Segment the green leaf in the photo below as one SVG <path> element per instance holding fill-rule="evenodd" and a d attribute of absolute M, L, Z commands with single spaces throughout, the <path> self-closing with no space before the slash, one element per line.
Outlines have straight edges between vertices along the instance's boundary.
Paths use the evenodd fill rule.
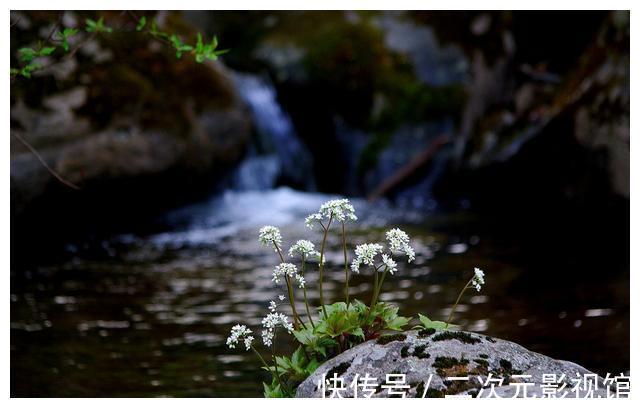
<path fill-rule="evenodd" d="M 264 397 L 267 398 L 284 398 L 285 396 L 282 390 L 281 389 L 280 384 L 274 378 L 271 385 L 269 385 L 263 382 L 264 393 Z"/>
<path fill-rule="evenodd" d="M 92 19 L 87 19 L 85 20 L 86 26 L 86 31 L 89 32 L 95 32 L 97 29 L 97 22 Z"/>
<path fill-rule="evenodd" d="M 363 339 L 363 341 L 365 336 L 363 330 L 361 327 L 357 327 L 350 332 L 350 334 Z"/>
<path fill-rule="evenodd" d="M 447 324 L 446 322 L 438 321 L 434 321 L 430 319 L 426 316 L 421 314 L 419 314 L 419 319 L 422 324 L 423 328 L 432 328 L 438 330 L 443 330 L 447 328 Z M 453 325 L 449 325 L 449 327 L 453 327 Z"/>
<path fill-rule="evenodd" d="M 89 32 L 101 33 L 102 32 L 111 33 L 113 29 L 104 25 L 104 19 L 105 18 L 101 17 L 96 21 L 92 19 L 87 19 L 85 20 L 86 26 L 86 31 Z"/>
<path fill-rule="evenodd" d="M 77 34 L 79 29 L 68 27 L 64 29 L 62 34 L 63 34 L 64 37 L 68 38 Z"/>
<path fill-rule="evenodd" d="M 142 16 L 139 20 L 137 25 L 136 27 L 136 31 L 141 31 L 145 26 L 147 21 L 145 16 Z"/>
<path fill-rule="evenodd" d="M 62 47 L 65 51 L 69 51 L 69 38 L 76 35 L 78 32 L 78 30 L 74 28 L 68 27 L 61 32 L 58 32 L 56 39 L 57 39 L 62 42 Z"/>
<path fill-rule="evenodd" d="M 40 49 L 39 54 L 40 56 L 44 56 L 49 55 L 55 51 L 56 47 L 42 47 L 44 48 Z"/>
<path fill-rule="evenodd" d="M 386 328 L 387 329 L 398 331 L 402 331 L 402 327 L 407 325 L 410 319 L 405 317 L 399 316 L 387 323 Z"/>
<path fill-rule="evenodd" d="M 317 369 L 320 365 L 320 361 L 319 363 L 314 357 L 308 364 L 305 370 L 306 370 L 306 372 L 307 376 L 312 375 Z"/>
<path fill-rule="evenodd" d="M 26 47 L 22 48 L 21 47 L 18 51 L 20 60 L 24 62 L 29 62 L 33 60 L 37 55 L 37 53 L 34 49 Z"/>

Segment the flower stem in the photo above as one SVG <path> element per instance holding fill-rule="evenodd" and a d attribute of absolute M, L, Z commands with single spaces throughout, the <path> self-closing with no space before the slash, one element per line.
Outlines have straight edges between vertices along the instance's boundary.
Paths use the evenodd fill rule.
<path fill-rule="evenodd" d="M 341 222 L 342 230 L 342 239 L 344 259 L 345 277 L 345 288 L 346 304 L 348 307 L 349 303 L 349 274 L 347 260 L 347 251 L 346 242 L 345 229 L 345 225 L 344 221 Z"/>
<path fill-rule="evenodd" d="M 304 301 L 306 310 L 308 317 L 308 318 L 313 329 L 315 330 L 315 327 L 311 312 L 310 311 L 309 304 L 307 296 L 306 283 L 303 289 Z M 306 258 L 303 254 L 302 258 L 301 273 L 301 275 L 304 277 L 306 262 Z"/>
<path fill-rule="evenodd" d="M 366 322 L 370 315 L 376 304 L 379 292 L 387 272 L 388 268 L 385 269 L 381 278 L 378 278 L 378 268 L 374 267 L 374 285 L 370 307 L 365 319 Z"/>
<path fill-rule="evenodd" d="M 332 221 L 333 215 L 331 215 L 327 225 L 324 229 L 324 234 L 321 246 L 320 256 L 319 275 L 319 291 L 320 301 L 323 312 L 325 318 L 327 318 L 327 314 L 324 301 L 323 292 L 323 286 L 324 264 L 324 254 L 328 232 Z"/>
<path fill-rule="evenodd" d="M 456 308 L 464 292 L 469 286 L 473 279 L 473 277 L 472 277 L 463 288 L 459 294 L 454 305 L 451 310 L 446 323 L 445 329 L 447 329 L 449 325 Z"/>
<path fill-rule="evenodd" d="M 296 310 L 293 289 L 290 281 L 289 276 L 285 275 L 285 280 L 287 287 L 288 294 L 289 300 L 294 318 L 294 324 L 296 329 L 298 329 L 298 324 L 302 325 L 305 329 L 306 327 L 302 321 Z M 280 249 L 275 240 L 273 243 L 282 263 L 286 263 Z"/>
<path fill-rule="evenodd" d="M 259 358 L 264 365 L 271 374 L 276 377 L 277 380 L 280 385 L 282 390 L 285 391 L 285 388 L 279 375 L 277 369 L 277 364 L 274 358 L 274 364 L 275 376 L 274 374 L 271 369 L 269 364 L 267 364 L 267 363 L 262 356 L 252 344 L 251 348 L 254 352 Z M 272 357 L 273 359 L 273 354 Z"/>

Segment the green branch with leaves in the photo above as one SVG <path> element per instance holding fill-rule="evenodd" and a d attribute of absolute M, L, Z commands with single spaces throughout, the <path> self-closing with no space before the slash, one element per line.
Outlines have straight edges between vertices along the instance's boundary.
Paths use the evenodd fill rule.
<path fill-rule="evenodd" d="M 80 29 L 72 27 L 62 27 L 59 23 L 54 29 L 54 33 L 45 41 L 40 41 L 36 47 L 23 47 L 18 50 L 18 59 L 23 65 L 10 68 L 10 76 L 15 77 L 31 78 L 32 74 L 45 68 L 38 62 L 38 58 L 51 56 L 55 51 L 60 50 L 68 56 L 75 54 L 80 47 L 86 44 L 85 40 L 72 49 L 70 43 L 73 38 L 80 34 Z M 134 32 L 147 35 L 156 40 L 164 43 L 173 48 L 177 59 L 182 58 L 183 54 L 189 54 L 199 63 L 203 63 L 207 60 L 217 60 L 219 56 L 226 53 L 228 49 L 218 50 L 218 40 L 215 35 L 210 42 L 204 43 L 202 34 L 198 31 L 196 43 L 192 44 L 185 43 L 179 35 L 162 31 L 154 18 L 148 23 L 146 15 L 139 18 L 135 17 L 136 28 Z M 84 31 L 94 36 L 101 34 L 106 35 L 114 33 L 115 29 L 105 23 L 104 17 L 95 20 L 89 18 L 85 20 Z"/>

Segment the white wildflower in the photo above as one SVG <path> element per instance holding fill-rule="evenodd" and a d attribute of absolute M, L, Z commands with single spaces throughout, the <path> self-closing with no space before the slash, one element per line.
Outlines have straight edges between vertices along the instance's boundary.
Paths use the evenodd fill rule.
<path fill-rule="evenodd" d="M 262 332 L 262 336 L 263 342 L 265 346 L 270 346 L 274 337 L 276 328 L 280 326 L 284 328 L 287 332 L 292 333 L 294 329 L 293 325 L 288 321 L 288 317 L 281 313 L 270 313 L 265 317 L 263 318 L 262 323 L 264 329 Z"/>
<path fill-rule="evenodd" d="M 351 268 L 355 273 L 359 273 L 359 269 L 361 264 L 372 266 L 374 265 L 374 260 L 375 256 L 379 254 L 383 249 L 382 245 L 375 243 L 366 243 L 357 246 L 355 250 L 356 257 L 351 264 Z"/>
<path fill-rule="evenodd" d="M 410 246 L 409 242 L 410 240 L 408 235 L 403 231 L 397 228 L 395 228 L 386 232 L 386 237 L 389 243 L 389 249 L 392 253 L 395 252 L 402 252 L 406 254 L 408 258 L 408 262 L 412 262 L 415 258 L 415 253 L 414 249 Z"/>
<path fill-rule="evenodd" d="M 229 348 L 234 349 L 238 342 L 240 340 L 244 338 L 246 348 L 249 348 L 254 337 L 248 336 L 253 332 L 244 325 L 238 324 L 232 327 L 230 335 L 227 339 L 226 343 Z M 250 339 L 248 342 L 246 341 L 249 337 Z"/>
<path fill-rule="evenodd" d="M 280 278 L 286 276 L 293 277 L 297 276 L 297 268 L 294 264 L 288 263 L 282 263 L 275 267 L 273 272 L 273 276 L 272 280 L 276 283 L 280 283 Z"/>
<path fill-rule="evenodd" d="M 305 222 L 306 226 L 310 229 L 313 229 L 313 227 L 316 222 L 320 222 L 322 219 L 322 215 L 319 213 L 314 213 L 312 214 L 311 214 L 305 218 Z"/>
<path fill-rule="evenodd" d="M 270 301 L 269 309 L 271 312 L 275 312 L 276 309 L 278 305 L 277 305 L 275 301 Z"/>
<path fill-rule="evenodd" d="M 348 199 L 336 199 L 328 201 L 321 205 L 319 213 L 323 218 L 328 219 L 333 216 L 334 219 L 338 221 L 343 222 L 347 220 L 354 221 L 358 220 L 355 214 L 355 209 L 350 203 Z"/>
<path fill-rule="evenodd" d="M 305 279 L 302 275 L 298 274 L 295 278 L 298 284 L 299 288 L 304 288 L 306 283 Z"/>
<path fill-rule="evenodd" d="M 316 251 L 313 243 L 307 240 L 299 240 L 290 247 L 288 252 L 291 258 L 298 255 L 302 258 L 307 259 L 314 257 L 320 257 L 320 252 Z"/>
<path fill-rule="evenodd" d="M 393 275 L 397 270 L 397 264 L 391 257 L 386 254 L 382 254 L 382 261 L 388 271 L 389 272 Z"/>
<path fill-rule="evenodd" d="M 285 299 L 285 295 L 281 295 L 283 294 L 279 295 L 278 297 L 280 301 L 284 301 Z"/>
<path fill-rule="evenodd" d="M 310 215 L 305 219 L 305 223 L 311 230 L 316 222 L 320 222 L 323 220 L 327 220 L 332 219 L 340 222 L 351 221 L 356 221 L 357 219 L 353 205 L 351 205 L 348 199 L 336 199 L 325 202 L 321 206 L 319 212 Z"/>
<path fill-rule="evenodd" d="M 254 339 L 254 337 L 252 336 L 248 336 L 244 338 L 244 343 L 246 350 L 249 350 L 251 347 L 252 343 Z"/>
<path fill-rule="evenodd" d="M 259 242 L 264 245 L 273 245 L 275 250 L 277 246 L 281 246 L 282 241 L 282 237 L 280 231 L 277 227 L 267 225 L 263 227 L 259 230 Z"/>
<path fill-rule="evenodd" d="M 271 346 L 274 335 L 273 331 L 269 330 L 263 330 L 262 332 L 262 336 L 263 344 L 266 346 Z"/>
<path fill-rule="evenodd" d="M 485 274 L 482 270 L 476 267 L 475 269 L 474 267 L 474 277 L 472 278 L 472 282 L 471 284 L 475 287 L 477 291 L 480 291 L 483 284 L 485 283 L 484 278 Z"/>

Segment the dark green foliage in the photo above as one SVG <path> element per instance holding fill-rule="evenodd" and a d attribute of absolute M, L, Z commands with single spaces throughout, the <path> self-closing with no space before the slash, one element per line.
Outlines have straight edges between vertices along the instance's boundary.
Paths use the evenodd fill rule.
<path fill-rule="evenodd" d="M 489 336 L 484 336 L 486 340 L 492 343 L 496 343 L 496 340 Z"/>
<path fill-rule="evenodd" d="M 490 357 L 486 354 L 479 354 L 479 357 L 484 359 L 488 359 Z"/>
<path fill-rule="evenodd" d="M 435 341 L 454 340 L 458 340 L 463 343 L 470 344 L 475 344 L 481 341 L 479 338 L 471 336 L 469 333 L 463 332 L 447 331 L 438 334 L 432 338 L 434 342 Z"/>

